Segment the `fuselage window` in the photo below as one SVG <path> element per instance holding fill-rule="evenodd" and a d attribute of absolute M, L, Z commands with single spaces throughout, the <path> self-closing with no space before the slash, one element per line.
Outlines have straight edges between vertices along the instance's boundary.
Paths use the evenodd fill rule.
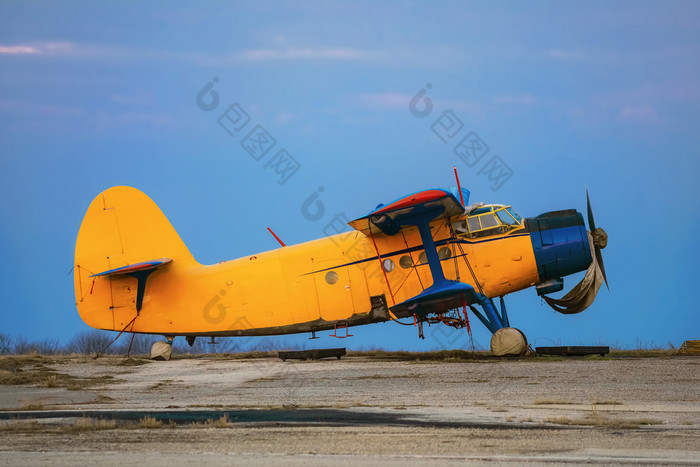
<path fill-rule="evenodd" d="M 438 251 L 438 256 L 440 260 L 444 260 L 450 258 L 452 255 L 450 248 L 445 246 L 446 247 L 441 247 Z"/>
<path fill-rule="evenodd" d="M 383 268 L 385 272 L 392 272 L 395 266 L 394 261 L 390 259 L 384 259 L 382 263 Z"/>
<path fill-rule="evenodd" d="M 329 271 L 325 276 L 325 278 L 326 282 L 330 285 L 337 283 L 339 277 L 337 273 L 334 271 Z"/>

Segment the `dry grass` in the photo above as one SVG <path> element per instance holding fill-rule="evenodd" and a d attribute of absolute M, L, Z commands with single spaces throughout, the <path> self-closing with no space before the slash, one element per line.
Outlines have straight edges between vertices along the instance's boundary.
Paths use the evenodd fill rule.
<path fill-rule="evenodd" d="M 537 400 L 533 401 L 532 405 L 573 405 L 577 403 L 575 402 L 566 400 L 548 399 L 535 399 Z"/>
<path fill-rule="evenodd" d="M 151 416 L 146 416 L 141 418 L 138 425 L 142 428 L 152 429 L 161 428 L 163 427 L 163 422 Z"/>
<path fill-rule="evenodd" d="M 229 421 L 228 417 L 226 414 L 222 414 L 219 419 L 208 419 L 205 423 L 207 427 L 220 428 L 227 428 L 232 426 L 232 425 Z"/>
<path fill-rule="evenodd" d="M 46 365 L 58 365 L 73 362 L 93 362 L 83 357 L 26 355 L 0 356 L 0 385 L 28 385 L 49 388 L 63 388 L 69 390 L 87 390 L 117 381 L 110 375 L 105 375 L 93 377 L 77 377 L 60 373 Z"/>
<path fill-rule="evenodd" d="M 25 411 L 34 411 L 45 410 L 46 406 L 42 404 L 38 403 L 31 403 L 23 406 L 18 410 Z"/>
<path fill-rule="evenodd" d="M 52 375 L 48 375 L 44 384 L 44 387 L 49 388 L 54 388 L 58 387 L 57 377 L 58 376 L 54 374 Z"/>
<path fill-rule="evenodd" d="M 246 383 L 244 384 L 263 383 L 279 381 L 281 379 L 278 377 L 262 377 L 258 378 L 246 381 Z"/>
<path fill-rule="evenodd" d="M 122 358 L 115 365 L 121 366 L 125 366 L 129 367 L 134 366 L 140 366 L 154 362 L 150 360 L 151 359 L 130 357 Z"/>
<path fill-rule="evenodd" d="M 363 380 L 382 379 L 386 379 L 390 378 L 389 376 L 385 376 L 377 374 L 373 374 L 375 375 L 369 375 L 359 376 L 351 379 L 359 380 Z"/>
<path fill-rule="evenodd" d="M 170 386 L 172 386 L 175 380 L 169 379 L 166 380 L 162 380 L 155 384 L 149 387 L 148 390 L 157 390 Z"/>
<path fill-rule="evenodd" d="M 85 417 L 76 419 L 72 424 L 65 427 L 63 431 L 68 432 L 83 432 L 92 431 L 107 430 L 116 428 L 116 422 L 113 420 L 95 419 Z"/>
<path fill-rule="evenodd" d="M 411 373 L 406 374 L 384 375 L 377 374 L 369 375 L 365 375 L 347 379 L 362 380 L 374 380 L 395 379 L 406 378 L 413 379 L 417 379 L 425 377 L 423 375 Z"/>
<path fill-rule="evenodd" d="M 223 414 L 217 419 L 209 419 L 199 422 L 193 423 L 189 426 L 196 428 L 228 428 L 234 425 L 229 421 L 228 415 Z"/>
<path fill-rule="evenodd" d="M 594 408 L 597 406 L 613 406 L 613 409 L 620 405 L 623 405 L 623 402 L 618 401 L 614 400 L 604 400 L 600 401 L 594 401 L 591 403 Z"/>
<path fill-rule="evenodd" d="M 348 352 L 348 356 L 355 357 L 367 357 L 376 360 L 407 361 L 455 362 L 460 361 L 469 361 L 495 359 L 487 352 L 479 351 L 475 352 L 462 350 L 449 350 L 422 352 L 398 351 L 384 351 L 379 350 L 375 351 L 354 351 Z"/>
<path fill-rule="evenodd" d="M 631 419 L 609 418 L 594 411 L 582 418 L 578 419 L 571 419 L 565 416 L 547 418 L 544 422 L 555 424 L 581 426 L 591 426 L 608 428 L 627 429 L 636 429 L 643 425 L 652 425 L 661 424 L 662 422 L 657 420 L 644 418 L 640 419 Z"/>
<path fill-rule="evenodd" d="M 657 357 L 655 358 L 664 357 L 670 357 L 677 354 L 677 349 L 648 349 L 640 348 L 638 349 L 624 350 L 616 349 L 612 349 L 608 355 L 613 358 L 638 358 Z"/>
<path fill-rule="evenodd" d="M 561 416 L 557 417 L 549 417 L 545 419 L 545 423 L 558 424 L 563 425 L 567 425 L 571 424 L 571 420 L 566 416 Z"/>
<path fill-rule="evenodd" d="M 117 425 L 114 420 L 95 419 L 85 417 L 74 420 L 71 424 L 60 425 L 47 423 L 41 423 L 36 420 L 17 420 L 2 426 L 1 431 L 16 433 L 68 433 L 87 432 L 116 429 Z"/>
<path fill-rule="evenodd" d="M 45 431 L 45 427 L 36 420 L 18 420 L 3 426 L 0 430 L 15 433 L 35 433 Z"/>

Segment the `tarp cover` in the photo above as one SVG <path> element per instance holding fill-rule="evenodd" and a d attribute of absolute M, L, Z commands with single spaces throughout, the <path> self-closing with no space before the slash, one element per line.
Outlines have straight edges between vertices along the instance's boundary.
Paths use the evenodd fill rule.
<path fill-rule="evenodd" d="M 523 335 L 520 331 L 514 328 L 506 327 L 508 328 L 501 328 L 494 333 L 491 340 L 491 353 L 495 356 L 519 356 L 524 354 L 527 349 L 527 344 Z"/>
<path fill-rule="evenodd" d="M 151 359 L 156 360 L 163 360 L 167 361 L 171 359 L 172 346 L 170 343 L 162 341 L 158 341 L 153 344 L 151 351 Z"/>
<path fill-rule="evenodd" d="M 582 312 L 592 304 L 604 280 L 604 276 L 595 254 L 592 257 L 592 262 L 581 282 L 560 299 L 556 299 L 544 296 L 545 301 L 556 311 L 565 314 L 574 314 Z M 590 247 L 590 251 L 594 252 L 594 244 L 592 235 L 588 231 L 588 236 Z"/>

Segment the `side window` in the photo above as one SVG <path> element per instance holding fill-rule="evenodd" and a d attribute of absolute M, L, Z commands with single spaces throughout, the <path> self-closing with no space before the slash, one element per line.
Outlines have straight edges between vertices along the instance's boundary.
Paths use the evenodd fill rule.
<path fill-rule="evenodd" d="M 475 216 L 476 217 L 471 217 L 467 219 L 468 221 L 468 227 L 470 232 L 472 232 L 480 230 L 481 228 L 479 221 L 479 218 Z"/>
<path fill-rule="evenodd" d="M 482 228 L 485 229 L 495 227 L 499 225 L 494 215 L 492 214 L 488 214 L 480 216 Z"/>

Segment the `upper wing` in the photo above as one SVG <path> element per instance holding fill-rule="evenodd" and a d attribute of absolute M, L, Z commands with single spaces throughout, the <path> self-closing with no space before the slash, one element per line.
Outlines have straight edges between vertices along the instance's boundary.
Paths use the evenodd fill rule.
<path fill-rule="evenodd" d="M 430 225 L 436 221 L 464 214 L 465 208 L 450 191 L 434 189 L 411 194 L 384 206 L 380 206 L 369 214 L 349 223 L 354 228 L 373 238 L 376 234 L 393 236 L 398 233 L 406 226 L 414 226 L 418 229 L 434 283 L 421 293 L 401 303 L 394 305 L 391 309 L 395 312 L 415 313 L 421 316 L 454 308 L 479 300 L 473 288 L 468 284 L 446 279 L 444 275 L 432 236 Z"/>
<path fill-rule="evenodd" d="M 440 189 L 431 189 L 412 194 L 399 199 L 387 205 L 379 205 L 375 210 L 364 216 L 349 222 L 350 226 L 366 235 L 375 234 L 396 235 L 404 225 L 415 225 L 408 219 L 427 212 L 437 212 L 436 217 L 432 219 L 458 216 L 464 213 L 464 207 L 451 192 Z"/>

